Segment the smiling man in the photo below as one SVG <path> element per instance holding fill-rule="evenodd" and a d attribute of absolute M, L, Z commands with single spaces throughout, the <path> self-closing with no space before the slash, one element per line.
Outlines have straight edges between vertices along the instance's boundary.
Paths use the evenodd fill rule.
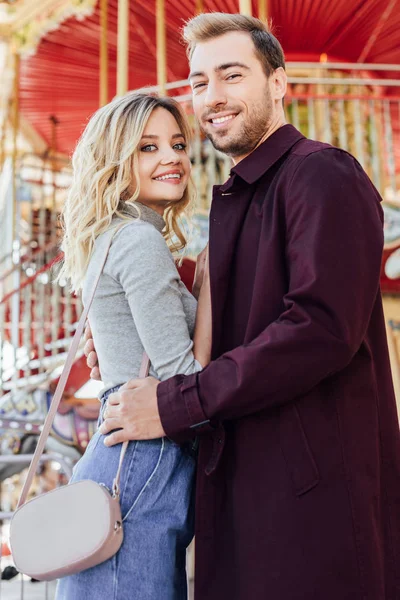
<path fill-rule="evenodd" d="M 193 102 L 196 114 L 205 133 L 217 149 L 230 155 L 236 163 L 243 159 L 285 122 L 281 100 L 286 90 L 286 76 L 284 70 L 284 55 L 278 44 L 276 47 L 277 55 L 272 57 L 270 62 L 262 59 L 262 45 L 258 53 L 249 44 L 249 35 L 241 31 L 235 31 L 223 36 L 205 41 L 191 52 L 191 72 L 189 76 L 193 92 Z M 241 61 L 229 61 L 229 54 L 226 50 L 227 41 L 229 46 L 234 47 L 236 56 L 242 57 Z M 273 98 L 279 102 L 278 110 L 274 110 Z M 207 101 L 211 93 L 214 97 L 212 104 Z M 226 62 L 221 61 L 221 57 L 226 57 Z M 261 44 L 266 42 L 261 37 Z M 242 58 L 248 58 L 245 63 Z"/>
<path fill-rule="evenodd" d="M 283 107 L 286 84 L 283 52 L 278 42 L 259 19 L 218 13 L 200 15 L 188 23 L 183 33 L 188 47 L 195 114 L 213 145 L 233 158 L 232 174 L 224 185 L 215 187 L 210 218 L 209 251 L 213 332 L 211 364 L 201 372 L 190 376 L 179 375 L 161 383 L 152 378 L 128 382 L 123 391 L 110 397 L 110 414 L 122 429 L 113 432 L 107 418 L 102 428 L 108 446 L 126 439 L 145 439 L 167 435 L 179 444 L 199 435 L 196 523 L 196 600 L 400 600 L 400 466 L 399 431 L 393 392 L 379 286 L 383 236 L 380 197 L 357 161 L 346 152 L 306 138 L 285 121 Z"/>

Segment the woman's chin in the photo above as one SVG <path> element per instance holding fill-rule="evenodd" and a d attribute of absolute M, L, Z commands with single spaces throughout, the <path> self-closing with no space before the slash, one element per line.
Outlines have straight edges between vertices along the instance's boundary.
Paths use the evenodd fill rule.
<path fill-rule="evenodd" d="M 159 203 L 166 202 L 177 202 L 181 200 L 183 196 L 183 192 L 181 191 L 169 191 L 167 190 L 165 194 L 161 197 L 154 199 L 154 202 L 161 202 Z"/>

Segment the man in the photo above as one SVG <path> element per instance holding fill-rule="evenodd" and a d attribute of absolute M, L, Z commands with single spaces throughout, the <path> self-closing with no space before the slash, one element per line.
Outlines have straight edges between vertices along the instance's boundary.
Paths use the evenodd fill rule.
<path fill-rule="evenodd" d="M 400 456 L 399 435 L 379 288 L 379 278 L 383 240 L 380 197 L 360 166 L 348 153 L 307 139 L 285 122 L 283 108 L 286 85 L 282 47 L 261 22 L 248 16 L 203 13 L 188 23 L 184 32 L 189 51 L 194 111 L 204 131 L 216 148 L 231 156 L 234 164 L 228 181 L 214 190 L 210 221 L 209 252 L 213 323 L 212 362 L 200 374 L 174 377 L 161 383 L 152 378 L 130 381 L 111 398 L 102 432 L 108 434 L 108 446 L 126 439 L 145 439 L 167 435 L 180 444 L 198 434 L 200 442 L 198 465 L 196 522 L 196 598 L 203 600 L 400 600 Z"/>

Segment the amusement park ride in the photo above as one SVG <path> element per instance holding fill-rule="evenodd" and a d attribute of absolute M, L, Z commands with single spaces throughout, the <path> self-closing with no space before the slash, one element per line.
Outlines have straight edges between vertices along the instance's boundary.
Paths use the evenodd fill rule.
<path fill-rule="evenodd" d="M 184 20 L 203 10 L 240 11 L 271 18 L 288 58 L 289 89 L 285 104 L 288 121 L 307 135 L 352 151 L 367 171 L 385 200 L 385 251 L 382 269 L 382 286 L 388 308 L 388 332 L 396 391 L 400 397 L 400 242 L 400 14 L 393 1 L 368 0 L 364 2 L 338 0 L 329 13 L 311 0 L 262 1 L 228 0 L 170 1 L 165 8 L 163 0 L 99 0 L 15 0 L 0 24 L 4 58 L 0 103 L 0 454 L 32 453 L 81 310 L 81 298 L 72 296 L 64 284 L 55 282 L 61 232 L 58 217 L 71 176 L 68 158 L 88 116 L 117 93 L 151 84 L 161 92 L 177 96 L 190 115 L 190 94 L 185 53 L 179 41 L 179 30 Z M 84 397 L 89 375 L 81 350 L 71 373 L 48 448 L 75 461 L 83 451 L 96 427 L 99 404 L 94 392 Z M 213 149 L 192 118 L 194 137 L 192 149 L 193 176 L 199 194 L 194 221 L 198 237 L 191 247 L 192 259 L 207 238 L 207 217 L 212 185 L 223 181 L 229 175 L 229 161 Z M 181 273 L 189 288 L 194 271 L 194 261 L 186 258 Z M 21 465 L 10 464 L 0 467 L 0 480 L 21 469 Z"/>

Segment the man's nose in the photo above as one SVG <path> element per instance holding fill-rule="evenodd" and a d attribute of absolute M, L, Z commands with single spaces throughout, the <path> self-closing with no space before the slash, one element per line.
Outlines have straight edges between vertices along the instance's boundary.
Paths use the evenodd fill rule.
<path fill-rule="evenodd" d="M 207 88 L 205 100 L 206 107 L 213 108 L 226 104 L 227 100 L 225 95 L 220 85 L 212 84 L 210 82 Z"/>

